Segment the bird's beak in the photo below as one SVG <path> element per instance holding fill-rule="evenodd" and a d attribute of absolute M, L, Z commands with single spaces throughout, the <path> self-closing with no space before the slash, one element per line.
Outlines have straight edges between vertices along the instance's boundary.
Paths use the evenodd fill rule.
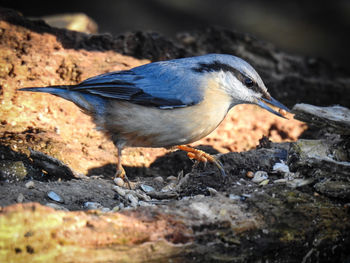
<path fill-rule="evenodd" d="M 284 110 L 288 112 L 290 112 L 290 110 L 285 106 L 284 105 L 273 98 L 271 97 L 268 99 L 261 97 L 263 98 L 261 98 L 257 100 L 257 104 L 261 107 L 276 115 L 280 117 L 285 118 L 284 116 L 270 107 L 266 104 L 264 102 L 268 103 L 279 108 Z"/>

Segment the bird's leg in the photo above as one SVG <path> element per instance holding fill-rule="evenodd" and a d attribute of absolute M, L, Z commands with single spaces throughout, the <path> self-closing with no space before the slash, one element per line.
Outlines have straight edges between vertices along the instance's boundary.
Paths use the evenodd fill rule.
<path fill-rule="evenodd" d="M 126 173 L 122 165 L 121 158 L 122 160 L 122 147 L 118 146 L 117 147 L 118 151 L 117 164 L 115 176 L 116 179 L 118 177 L 123 179 L 123 180 L 127 182 L 129 189 L 131 189 L 130 183 L 128 177 L 127 179 Z"/>
<path fill-rule="evenodd" d="M 222 176 L 224 177 L 226 176 L 222 163 L 213 156 L 201 150 L 196 149 L 185 145 L 178 145 L 177 148 L 186 152 L 187 152 L 187 154 L 190 159 L 194 159 L 200 162 L 204 162 L 205 163 L 209 161 L 215 164 L 219 170 Z"/>

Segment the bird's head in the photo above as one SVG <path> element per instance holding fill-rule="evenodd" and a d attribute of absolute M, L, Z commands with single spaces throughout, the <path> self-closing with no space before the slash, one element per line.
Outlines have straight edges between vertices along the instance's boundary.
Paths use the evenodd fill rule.
<path fill-rule="evenodd" d="M 193 70 L 203 73 L 210 73 L 212 77 L 216 80 L 220 88 L 232 98 L 232 106 L 243 103 L 251 104 L 255 104 L 278 116 L 283 117 L 280 113 L 271 108 L 268 104 L 270 104 L 286 111 L 291 112 L 288 108 L 276 100 L 270 95 L 261 78 L 251 65 L 245 61 L 237 57 L 228 55 L 220 55 L 215 54 L 207 56 L 207 60 L 204 62 L 199 62 L 197 67 Z"/>

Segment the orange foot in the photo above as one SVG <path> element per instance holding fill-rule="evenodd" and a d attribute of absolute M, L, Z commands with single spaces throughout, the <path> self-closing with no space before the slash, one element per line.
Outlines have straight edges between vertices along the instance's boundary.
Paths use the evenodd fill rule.
<path fill-rule="evenodd" d="M 180 146 L 175 146 L 179 149 L 185 151 L 190 159 L 194 159 L 200 162 L 204 162 L 204 163 L 208 162 L 208 161 L 213 163 L 216 165 L 220 172 L 223 177 L 226 177 L 225 171 L 224 171 L 222 163 L 213 156 L 201 150 L 196 149 L 185 145 L 178 145 Z"/>

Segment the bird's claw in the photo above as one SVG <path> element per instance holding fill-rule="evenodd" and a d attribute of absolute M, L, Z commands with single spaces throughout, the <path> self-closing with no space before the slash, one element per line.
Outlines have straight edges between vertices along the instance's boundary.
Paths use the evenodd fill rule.
<path fill-rule="evenodd" d="M 203 162 L 205 166 L 208 161 L 213 163 L 216 165 L 220 172 L 223 177 L 226 177 L 226 174 L 223 167 L 222 163 L 215 157 L 201 150 L 196 149 L 188 146 L 182 145 L 177 146 L 178 150 L 179 149 L 187 152 L 187 156 L 191 159 L 194 159 L 198 161 L 199 162 Z"/>
<path fill-rule="evenodd" d="M 132 189 L 130 183 L 130 182 L 123 167 L 121 166 L 119 167 L 118 168 L 116 172 L 115 177 L 115 178 L 119 178 L 123 179 L 123 181 L 127 183 L 128 187 L 131 190 Z"/>

